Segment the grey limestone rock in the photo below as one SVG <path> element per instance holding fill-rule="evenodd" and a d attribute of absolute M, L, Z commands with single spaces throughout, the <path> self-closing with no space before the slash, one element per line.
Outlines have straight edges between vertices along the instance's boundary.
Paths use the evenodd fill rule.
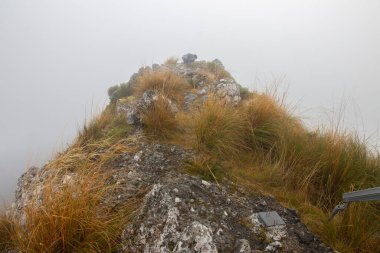
<path fill-rule="evenodd" d="M 228 103 L 235 105 L 239 104 L 241 100 L 240 91 L 240 87 L 234 80 L 229 78 L 230 79 L 220 79 L 218 83 L 215 86 L 215 92 L 217 96 L 221 99 L 223 99 Z"/>

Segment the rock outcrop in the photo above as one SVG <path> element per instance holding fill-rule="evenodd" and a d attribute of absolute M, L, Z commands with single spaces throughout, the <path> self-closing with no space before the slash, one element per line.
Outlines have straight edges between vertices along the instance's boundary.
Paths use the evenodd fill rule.
<path fill-rule="evenodd" d="M 144 189 L 148 189 L 145 195 L 138 215 L 134 221 L 125 228 L 121 236 L 123 244 L 121 252 L 255 252 L 333 252 L 330 248 L 324 245 L 319 238 L 310 233 L 304 224 L 300 220 L 297 211 L 283 207 L 272 197 L 257 193 L 249 194 L 237 185 L 226 182 L 222 186 L 185 173 L 181 170 L 183 163 L 192 157 L 192 152 L 178 146 L 159 144 L 148 144 L 138 132 L 128 138 L 128 144 L 135 145 L 139 148 L 134 152 L 122 154 L 114 164 L 112 171 L 114 182 L 119 185 L 120 191 L 109 199 L 106 203 L 115 206 L 126 202 Z M 35 193 L 47 172 L 43 168 L 38 170 L 34 166 L 20 178 L 15 205 L 20 215 L 24 206 L 28 205 L 29 196 Z M 280 226 L 266 227 L 257 217 L 257 212 L 276 211 L 284 221 L 286 225 Z M 66 175 L 62 177 L 62 182 L 67 179 Z"/>

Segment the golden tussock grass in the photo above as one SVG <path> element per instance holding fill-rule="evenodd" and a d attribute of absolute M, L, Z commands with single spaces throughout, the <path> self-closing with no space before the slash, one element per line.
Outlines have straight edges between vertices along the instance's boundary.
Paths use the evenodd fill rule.
<path fill-rule="evenodd" d="M 15 225 L 13 221 L 6 215 L 1 213 L 0 218 L 0 252 L 7 252 L 13 249 L 14 247 L 12 240 L 12 237 L 14 233 Z"/>
<path fill-rule="evenodd" d="M 131 127 L 127 124 L 127 120 L 125 116 L 115 112 L 115 104 L 111 104 L 106 107 L 104 111 L 98 115 L 92 118 L 88 123 L 86 122 L 83 128 L 79 133 L 75 143 L 81 145 L 85 145 L 91 142 L 106 138 L 116 139 L 120 139 L 126 136 L 131 129 Z"/>
<path fill-rule="evenodd" d="M 196 148 L 201 151 L 208 153 L 210 152 L 222 157 L 223 156 L 229 157 L 237 155 L 241 150 L 246 148 L 245 144 L 243 141 L 245 125 L 241 113 L 233 108 L 227 105 L 222 101 L 210 97 L 199 110 L 195 112 L 192 118 L 194 122 L 193 125 L 196 138 Z"/>
<path fill-rule="evenodd" d="M 178 128 L 178 124 L 176 120 L 175 116 L 171 109 L 168 101 L 164 97 L 160 97 L 154 101 L 150 108 L 145 112 L 142 118 L 144 126 L 144 130 L 148 133 L 154 135 L 154 137 L 162 139 L 166 139 L 174 135 Z"/>
<path fill-rule="evenodd" d="M 130 220 L 137 206 L 137 201 L 131 201 L 118 210 L 113 210 L 112 206 L 102 204 L 106 197 L 114 191 L 115 186 L 106 184 L 108 175 L 92 170 L 76 174 L 76 177 L 63 184 L 56 182 L 62 180 L 62 176 L 52 177 L 44 184 L 42 191 L 41 199 L 35 198 L 31 202 L 25 209 L 25 223 L 22 227 L 19 223 L 11 236 L 16 249 L 22 252 L 63 252 L 110 252 L 120 245 L 118 240 L 121 232 L 124 227 Z"/>
<path fill-rule="evenodd" d="M 179 107 L 182 103 L 184 94 L 186 90 L 191 88 L 185 79 L 173 72 L 168 70 L 164 70 L 160 71 L 147 71 L 137 79 L 137 83 L 133 88 L 134 94 L 137 96 L 141 96 L 145 91 L 150 90 L 155 91 L 157 94 L 162 95 L 176 102 Z"/>

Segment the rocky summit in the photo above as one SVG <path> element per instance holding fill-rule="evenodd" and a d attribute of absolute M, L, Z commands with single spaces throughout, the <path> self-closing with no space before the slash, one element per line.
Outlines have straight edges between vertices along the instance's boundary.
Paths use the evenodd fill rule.
<path fill-rule="evenodd" d="M 334 252 L 331 248 L 325 244 L 302 223 L 297 210 L 284 207 L 273 196 L 264 194 L 257 190 L 249 190 L 226 177 L 215 175 L 218 171 L 209 169 L 206 164 L 197 166 L 209 175 L 190 173 L 188 169 L 199 152 L 196 148 L 160 138 L 146 132 L 147 122 L 146 113 L 158 101 L 164 101 L 171 115 L 178 116 L 182 113 L 198 110 L 211 96 L 232 108 L 242 103 L 241 86 L 226 72 L 222 63 L 218 59 L 212 62 L 196 61 L 197 56 L 192 54 L 182 56 L 183 62 L 173 61 L 142 68 L 132 76 L 126 87 L 129 91 L 115 99 L 115 117 L 124 117 L 128 132 L 122 134 L 112 145 L 108 143 L 110 130 L 100 138 L 103 146 L 95 146 L 97 142 L 85 138 L 42 168 L 31 167 L 19 180 L 13 212 L 24 228 L 28 223 L 30 206 L 44 206 L 46 184 L 53 174 L 55 178 L 52 192 L 59 192 L 63 185 L 75 185 L 82 175 L 80 170 L 71 163 L 75 158 L 76 164 L 86 164 L 107 175 L 106 184 L 113 189 L 98 202 L 109 209 L 116 210 L 132 200 L 139 200 L 130 218 L 118 232 L 112 252 L 163 252 L 199 252 L 203 253 L 230 252 L 240 253 L 263 252 Z M 186 89 L 179 88 L 180 100 L 155 88 L 133 92 L 147 73 L 173 73 L 186 81 Z M 74 149 L 77 154 L 64 161 L 58 160 L 70 154 Z M 20 252 L 16 248 L 8 252 Z M 85 130 L 90 131 L 90 126 Z"/>

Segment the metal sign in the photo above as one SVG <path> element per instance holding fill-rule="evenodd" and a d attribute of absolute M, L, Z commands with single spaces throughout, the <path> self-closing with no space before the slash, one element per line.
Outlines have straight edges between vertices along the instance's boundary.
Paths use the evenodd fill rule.
<path fill-rule="evenodd" d="M 332 212 L 332 214 L 329 220 L 331 220 L 337 213 L 342 211 L 346 209 L 351 202 L 356 202 L 373 201 L 380 200 L 380 187 L 376 187 L 374 188 L 370 188 L 368 189 L 351 192 L 345 193 L 343 195 L 343 202 L 335 206 Z"/>

